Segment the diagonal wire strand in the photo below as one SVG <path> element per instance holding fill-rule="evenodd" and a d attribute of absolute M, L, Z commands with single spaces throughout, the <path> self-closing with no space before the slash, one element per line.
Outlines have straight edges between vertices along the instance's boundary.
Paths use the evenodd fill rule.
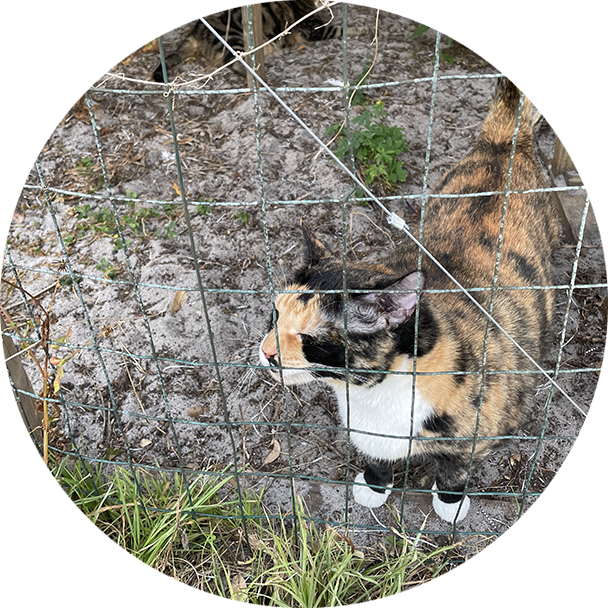
<path fill-rule="evenodd" d="M 515 346 L 582 415 L 586 417 L 584 410 L 557 383 L 542 367 L 492 316 L 469 292 L 439 261 L 410 231 L 405 221 L 387 208 L 367 187 L 327 146 L 299 117 L 265 81 L 244 61 L 240 52 L 234 50 L 209 23 L 206 19 L 201 17 L 200 20 L 210 31 L 241 63 L 245 68 L 288 113 L 330 156 L 338 165 L 371 199 L 377 205 L 387 214 L 386 221 L 396 228 L 402 230 L 456 286 Z"/>

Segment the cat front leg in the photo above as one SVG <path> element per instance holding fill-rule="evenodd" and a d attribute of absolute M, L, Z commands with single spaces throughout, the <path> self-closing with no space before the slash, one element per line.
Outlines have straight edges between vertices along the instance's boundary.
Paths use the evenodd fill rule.
<path fill-rule="evenodd" d="M 433 507 L 438 516 L 444 520 L 453 523 L 462 521 L 466 516 L 470 507 L 470 499 L 465 493 L 465 483 L 467 466 L 465 459 L 456 456 L 435 454 L 434 458 L 437 468 L 436 482 L 433 487 Z"/>
<path fill-rule="evenodd" d="M 376 508 L 385 503 L 391 492 L 390 488 L 393 486 L 393 463 L 385 460 L 378 460 L 374 461 L 370 461 L 365 471 L 357 475 L 353 487 L 353 494 L 356 502 L 364 506 L 371 508 Z M 366 485 L 356 485 L 358 484 L 368 484 Z"/>

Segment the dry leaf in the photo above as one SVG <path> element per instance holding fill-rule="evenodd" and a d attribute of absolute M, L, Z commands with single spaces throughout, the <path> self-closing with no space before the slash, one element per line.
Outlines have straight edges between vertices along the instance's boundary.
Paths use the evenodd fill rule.
<path fill-rule="evenodd" d="M 55 366 L 59 365 L 61 363 L 61 359 L 54 356 L 51 356 L 49 360 L 50 364 Z"/>
<path fill-rule="evenodd" d="M 234 576 L 232 580 L 232 599 L 238 601 L 245 601 L 247 597 L 247 584 L 243 576 L 239 573 Z"/>
<path fill-rule="evenodd" d="M 171 308 L 171 313 L 174 314 L 180 310 L 182 303 L 186 300 L 187 296 L 187 292 L 182 290 L 176 292 L 173 301 Z"/>
<path fill-rule="evenodd" d="M 280 456 L 281 452 L 281 447 L 279 443 L 276 439 L 272 439 L 272 450 L 267 456 L 264 461 L 264 464 L 268 464 L 273 462 Z"/>
<path fill-rule="evenodd" d="M 174 182 L 172 187 L 178 196 L 181 196 L 182 194 L 180 187 L 177 183 L 178 182 Z"/>
<path fill-rule="evenodd" d="M 152 444 L 152 441 L 144 438 L 140 442 L 140 447 L 144 448 Z"/>
<path fill-rule="evenodd" d="M 521 460 L 521 455 L 517 454 L 512 454 L 509 459 L 511 467 L 515 468 L 520 462 Z"/>
<path fill-rule="evenodd" d="M 142 47 L 140 50 L 141 52 L 146 53 L 158 52 L 158 41 L 159 40 L 155 39 L 150 42 Z"/>
<path fill-rule="evenodd" d="M 202 405 L 198 405 L 192 407 L 187 410 L 187 415 L 191 417 L 196 417 L 201 415 L 204 414 L 205 410 Z"/>

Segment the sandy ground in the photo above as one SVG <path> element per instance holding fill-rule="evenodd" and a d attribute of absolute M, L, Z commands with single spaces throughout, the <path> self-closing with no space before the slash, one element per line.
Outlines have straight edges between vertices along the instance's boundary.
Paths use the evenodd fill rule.
<path fill-rule="evenodd" d="M 266 330 L 269 312 L 268 259 L 277 285 L 300 258 L 298 221 L 302 216 L 326 243 L 338 250 L 342 242 L 343 207 L 339 201 L 350 189 L 350 180 L 272 100 L 260 95 L 260 176 L 252 94 L 224 92 L 245 87 L 244 79 L 229 70 L 219 74 L 206 87 L 175 96 L 173 106 L 184 186 L 179 183 L 166 99 L 147 79 L 157 64 L 158 55 L 143 48 L 113 70 L 139 82 L 105 77 L 90 94 L 95 130 L 85 104 L 77 103 L 57 128 L 38 158 L 55 214 L 49 213 L 35 168 L 17 206 L 8 242 L 11 259 L 4 267 L 4 277 L 14 281 L 16 270 L 24 287 L 33 294 L 63 278 L 58 292 L 48 291 L 40 300 L 54 315 L 51 338 L 83 350 L 65 365 L 61 409 L 53 446 L 74 451 L 87 458 L 186 471 L 219 470 L 234 463 L 245 471 L 242 484 L 264 492 L 267 508 L 287 510 L 292 505 L 291 479 L 314 519 L 354 525 L 355 543 L 375 543 L 400 511 L 409 530 L 425 529 L 432 542 L 451 528 L 429 511 L 429 493 L 394 493 L 386 507 L 373 513 L 346 498 L 346 481 L 365 464 L 356 453 L 346 456 L 346 432 L 339 430 L 332 394 L 318 384 L 299 388 L 285 395 L 256 368 L 259 335 Z M 397 195 L 419 194 L 423 186 L 432 83 L 410 81 L 432 76 L 434 32 L 411 38 L 417 24 L 383 13 L 379 21 L 378 54 L 368 83 L 408 82 L 369 90 L 368 98 L 385 102 L 388 124 L 404 128 L 410 150 L 403 156 L 409 179 L 384 203 L 416 227 L 416 214 Z M 541 492 L 565 458 L 585 418 L 558 394 L 551 402 L 543 441 L 537 440 L 550 387 L 540 380 L 534 408 L 521 436 L 492 455 L 472 475 L 470 486 L 474 491 Z M 465 155 L 478 134 L 494 85 L 492 78 L 439 80 L 434 111 L 428 180 L 431 188 L 446 169 Z M 332 40 L 279 51 L 266 60 L 267 80 L 272 87 L 331 87 L 343 77 L 341 41 Z M 600 368 L 605 338 L 605 320 L 599 309 L 604 290 L 576 289 L 568 317 L 562 369 Z M 378 208 L 348 203 L 346 210 L 346 236 L 350 256 L 377 256 L 406 237 L 386 225 Z M 281 96 L 319 136 L 344 118 L 342 91 L 281 91 Z M 518 518 L 518 500 L 488 496 L 475 498 L 469 517 L 457 528 L 471 535 L 471 549 L 477 547 L 476 533 L 490 536 L 504 532 Z M 348 23 L 359 32 L 348 41 L 348 67 L 351 78 L 374 58 L 374 11 L 352 7 Z M 607 282 L 600 239 L 590 219 L 578 268 L 577 284 Z M 440 76 L 495 74 L 494 68 L 465 48 L 443 43 L 442 50 L 454 59 L 440 61 Z M 560 384 L 585 412 L 596 388 L 597 372 L 564 373 Z M 92 221 L 107 204 L 103 168 L 120 217 L 131 222 L 123 224 L 129 252 L 128 260 L 116 240 L 111 217 Z M 569 285 L 575 250 L 563 235 L 555 256 L 556 284 Z M 205 293 L 200 294 L 180 193 L 191 203 L 193 240 Z M 409 470 L 408 488 L 428 490 L 431 473 L 415 462 Z M 539 127 L 539 148 L 551 159 L 556 134 L 542 121 Z M 547 366 L 554 366 L 566 303 L 566 290 L 560 290 L 555 345 Z M 201 62 L 179 66 L 185 81 L 206 67 Z M 576 213 L 581 207 L 580 195 L 566 193 L 560 196 Z M 66 265 L 54 224 L 55 217 L 70 256 Z M 20 295 L 3 286 L 3 302 L 18 303 Z M 27 322 L 26 308 L 14 306 L 15 321 Z M 25 362 L 37 391 L 41 389 L 32 365 Z M 70 270 L 80 277 L 77 290 L 69 281 Z M 280 456 L 268 463 L 273 447 L 280 446 Z M 61 346 L 57 356 L 66 356 L 70 349 Z"/>

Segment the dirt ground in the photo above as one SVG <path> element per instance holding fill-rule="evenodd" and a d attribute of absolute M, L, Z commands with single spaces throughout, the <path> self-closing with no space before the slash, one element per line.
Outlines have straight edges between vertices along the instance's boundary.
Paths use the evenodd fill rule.
<path fill-rule="evenodd" d="M 14 213 L 3 275 L 14 282 L 16 271 L 25 289 L 35 294 L 61 280 L 57 291 L 49 290 L 39 300 L 54 313 L 51 340 L 69 343 L 57 349 L 58 357 L 83 349 L 64 366 L 63 398 L 53 443 L 55 449 L 74 451 L 88 459 L 191 471 L 221 470 L 229 465 L 244 469 L 243 485 L 263 492 L 268 509 L 288 511 L 292 504 L 291 482 L 313 517 L 331 523 L 350 522 L 356 544 L 377 542 L 395 517 L 386 507 L 372 512 L 349 499 L 345 513 L 346 478 L 352 479 L 365 463 L 355 452 L 346 458 L 346 432 L 339 430 L 333 395 L 321 385 L 301 386 L 285 394 L 256 367 L 259 338 L 266 329 L 270 309 L 268 259 L 276 287 L 299 261 L 299 221 L 303 216 L 319 237 L 336 250 L 342 246 L 343 197 L 351 188 L 350 179 L 274 101 L 260 94 L 259 167 L 253 98 L 240 75 L 225 69 L 203 88 L 178 86 L 171 110 L 175 120 L 183 183 L 179 183 L 166 95 L 148 79 L 158 62 L 158 54 L 147 47 L 128 57 L 107 76 L 90 93 L 95 129 L 85 103 L 79 101 L 60 123 L 39 156 L 39 166 L 55 214 L 49 213 L 35 167 Z M 469 488 L 491 495 L 475 498 L 469 516 L 458 527 L 476 548 L 479 534 L 488 539 L 507 530 L 518 518 L 518 500 L 491 492 L 520 492 L 525 485 L 532 494 L 541 492 L 564 460 L 585 418 L 559 394 L 552 399 L 542 442 L 538 439 L 551 386 L 540 379 L 529 423 L 520 435 L 474 470 Z M 401 196 L 420 194 L 424 183 L 431 86 L 433 67 L 434 31 L 412 38 L 416 23 L 381 12 L 378 30 L 378 53 L 368 83 L 403 83 L 370 89 L 367 98 L 385 102 L 387 124 L 403 127 L 410 150 L 402 157 L 410 176 L 396 192 L 378 191 L 387 206 L 416 228 L 416 199 L 407 206 Z M 315 91 L 283 90 L 279 94 L 322 139 L 326 128 L 343 120 L 342 41 L 332 40 L 282 49 L 266 59 L 269 86 Z M 494 87 L 494 78 L 447 78 L 438 82 L 432 129 L 428 183 L 431 188 L 449 167 L 465 155 L 477 137 Z M 586 412 L 595 389 L 605 341 L 605 318 L 599 310 L 605 288 L 575 289 L 568 319 L 560 385 Z M 407 237 L 387 225 L 378 207 L 348 203 L 346 207 L 346 236 L 350 256 L 378 256 Z M 348 70 L 352 79 L 374 58 L 375 11 L 350 6 L 349 13 Z M 429 509 L 429 493 L 394 493 L 388 502 L 414 532 L 424 527 L 430 542 L 451 529 Z M 495 74 L 493 67 L 461 45 L 442 43 L 439 77 Z M 578 267 L 577 284 L 606 283 L 603 249 L 591 216 Z M 556 285 L 569 285 L 576 250 L 563 234 L 555 257 Z M 112 216 L 101 216 L 107 206 L 104 170 L 123 225 L 129 259 L 117 241 Z M 182 206 L 182 192 L 190 204 L 193 240 L 205 294 L 200 293 Z M 421 463 L 411 464 L 407 487 L 428 490 L 432 473 Z M 2 302 L 12 307 L 15 323 L 28 323 L 17 293 L 3 285 Z M 556 135 L 543 120 L 539 123 L 539 146 L 546 158 L 552 158 Z M 554 367 L 568 292 L 560 289 L 555 344 L 546 368 Z M 184 82 L 205 70 L 204 61 L 179 66 Z M 566 192 L 559 195 L 575 215 L 581 208 L 580 192 Z M 58 223 L 70 259 L 66 265 L 53 220 Z M 32 364 L 25 362 L 36 390 L 41 390 Z M 77 290 L 70 280 L 70 271 L 79 277 Z"/>

